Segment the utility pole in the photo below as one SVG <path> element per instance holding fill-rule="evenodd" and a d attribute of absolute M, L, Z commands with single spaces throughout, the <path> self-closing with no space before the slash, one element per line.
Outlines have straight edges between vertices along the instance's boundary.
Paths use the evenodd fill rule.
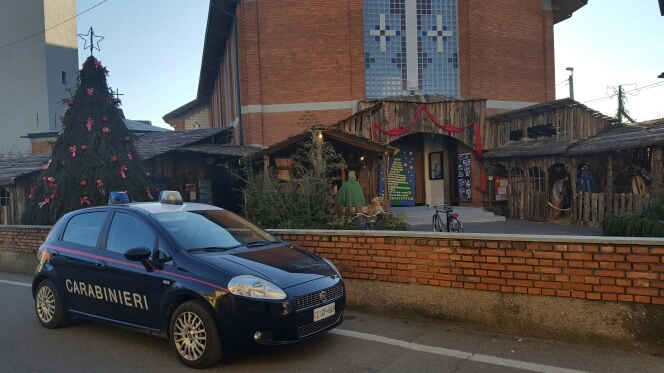
<path fill-rule="evenodd" d="M 618 90 L 618 110 L 617 115 L 619 124 L 623 123 L 622 122 L 623 104 L 622 88 L 622 85 L 619 85 Z"/>
<path fill-rule="evenodd" d="M 625 110 L 624 103 L 624 93 L 622 89 L 622 85 L 619 85 L 618 88 L 618 110 L 617 115 L 618 123 L 621 124 L 622 122 L 622 116 L 624 116 L 632 123 L 636 123 L 627 113 Z"/>
<path fill-rule="evenodd" d="M 571 72 L 568 78 L 569 84 L 569 92 L 570 90 L 569 98 L 573 100 L 574 100 L 574 96 L 573 79 L 573 72 L 574 68 L 572 67 L 567 67 L 566 70 Z"/>

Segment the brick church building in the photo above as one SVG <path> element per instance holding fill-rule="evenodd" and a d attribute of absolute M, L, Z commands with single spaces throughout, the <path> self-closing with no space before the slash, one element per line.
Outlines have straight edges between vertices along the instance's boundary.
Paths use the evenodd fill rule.
<path fill-rule="evenodd" d="M 358 114 L 371 103 L 383 100 L 416 101 L 418 97 L 438 97 L 439 101 L 482 99 L 482 111 L 476 119 L 555 99 L 554 64 L 554 25 L 572 16 L 588 0 L 308 0 L 211 0 L 210 5 L 197 96 L 194 100 L 164 116 L 164 120 L 179 129 L 214 127 L 233 127 L 234 144 L 271 146 L 318 123 L 329 125 Z M 458 154 L 471 153 L 476 146 L 445 134 L 414 131 L 387 140 L 393 146 L 410 148 L 401 160 L 407 155 L 416 168 L 409 180 L 413 190 L 413 200 L 396 202 L 403 205 L 446 202 L 477 205 L 478 199 L 458 200 L 455 160 Z M 427 154 L 440 152 L 443 179 L 431 177 L 430 172 L 436 172 Z M 387 123 L 393 128 L 407 127 L 409 123 Z M 446 115 L 440 122 L 449 122 L 455 115 Z M 446 123 L 462 128 L 468 123 Z M 477 160 L 472 153 L 471 165 Z M 474 186 L 478 177 L 471 177 Z"/>

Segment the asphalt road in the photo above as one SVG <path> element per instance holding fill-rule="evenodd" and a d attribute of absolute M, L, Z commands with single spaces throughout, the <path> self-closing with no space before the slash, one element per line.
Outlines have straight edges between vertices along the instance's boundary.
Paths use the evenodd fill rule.
<path fill-rule="evenodd" d="M 664 371 L 664 358 L 642 354 L 482 333 L 457 328 L 453 326 L 385 318 L 348 311 L 343 325 L 334 331 L 300 344 L 231 356 L 206 371 L 217 372 L 367 372 L 434 372 L 467 373 L 489 372 L 594 373 L 631 373 L 635 372 L 652 373 Z M 90 322 L 79 321 L 63 329 L 49 330 L 42 328 L 36 319 L 29 285 L 31 276 L 4 273 L 0 274 L 0 372 L 113 372 L 192 372 L 181 364 L 172 352 L 166 339 Z"/>

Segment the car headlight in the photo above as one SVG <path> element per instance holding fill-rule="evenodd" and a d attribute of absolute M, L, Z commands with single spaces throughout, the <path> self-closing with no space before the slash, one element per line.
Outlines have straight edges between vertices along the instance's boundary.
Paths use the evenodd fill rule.
<path fill-rule="evenodd" d="M 340 272 L 336 266 L 329 260 L 326 258 L 322 257 L 325 262 L 331 267 L 332 267 L 337 274 L 340 278 L 342 277 Z"/>
<path fill-rule="evenodd" d="M 274 299 L 278 300 L 286 298 L 286 293 L 277 286 L 261 278 L 251 275 L 240 275 L 242 276 L 237 276 L 231 279 L 228 284 L 228 290 L 235 295 L 249 298 L 262 299 Z"/>

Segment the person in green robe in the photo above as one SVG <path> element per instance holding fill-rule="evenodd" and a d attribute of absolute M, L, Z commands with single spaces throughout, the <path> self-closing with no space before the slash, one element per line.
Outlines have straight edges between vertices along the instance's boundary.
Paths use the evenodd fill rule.
<path fill-rule="evenodd" d="M 339 190 L 337 197 L 337 205 L 347 207 L 350 206 L 365 206 L 365 201 L 362 189 L 357 179 L 354 171 L 348 171 L 348 180 L 343 184 Z"/>

